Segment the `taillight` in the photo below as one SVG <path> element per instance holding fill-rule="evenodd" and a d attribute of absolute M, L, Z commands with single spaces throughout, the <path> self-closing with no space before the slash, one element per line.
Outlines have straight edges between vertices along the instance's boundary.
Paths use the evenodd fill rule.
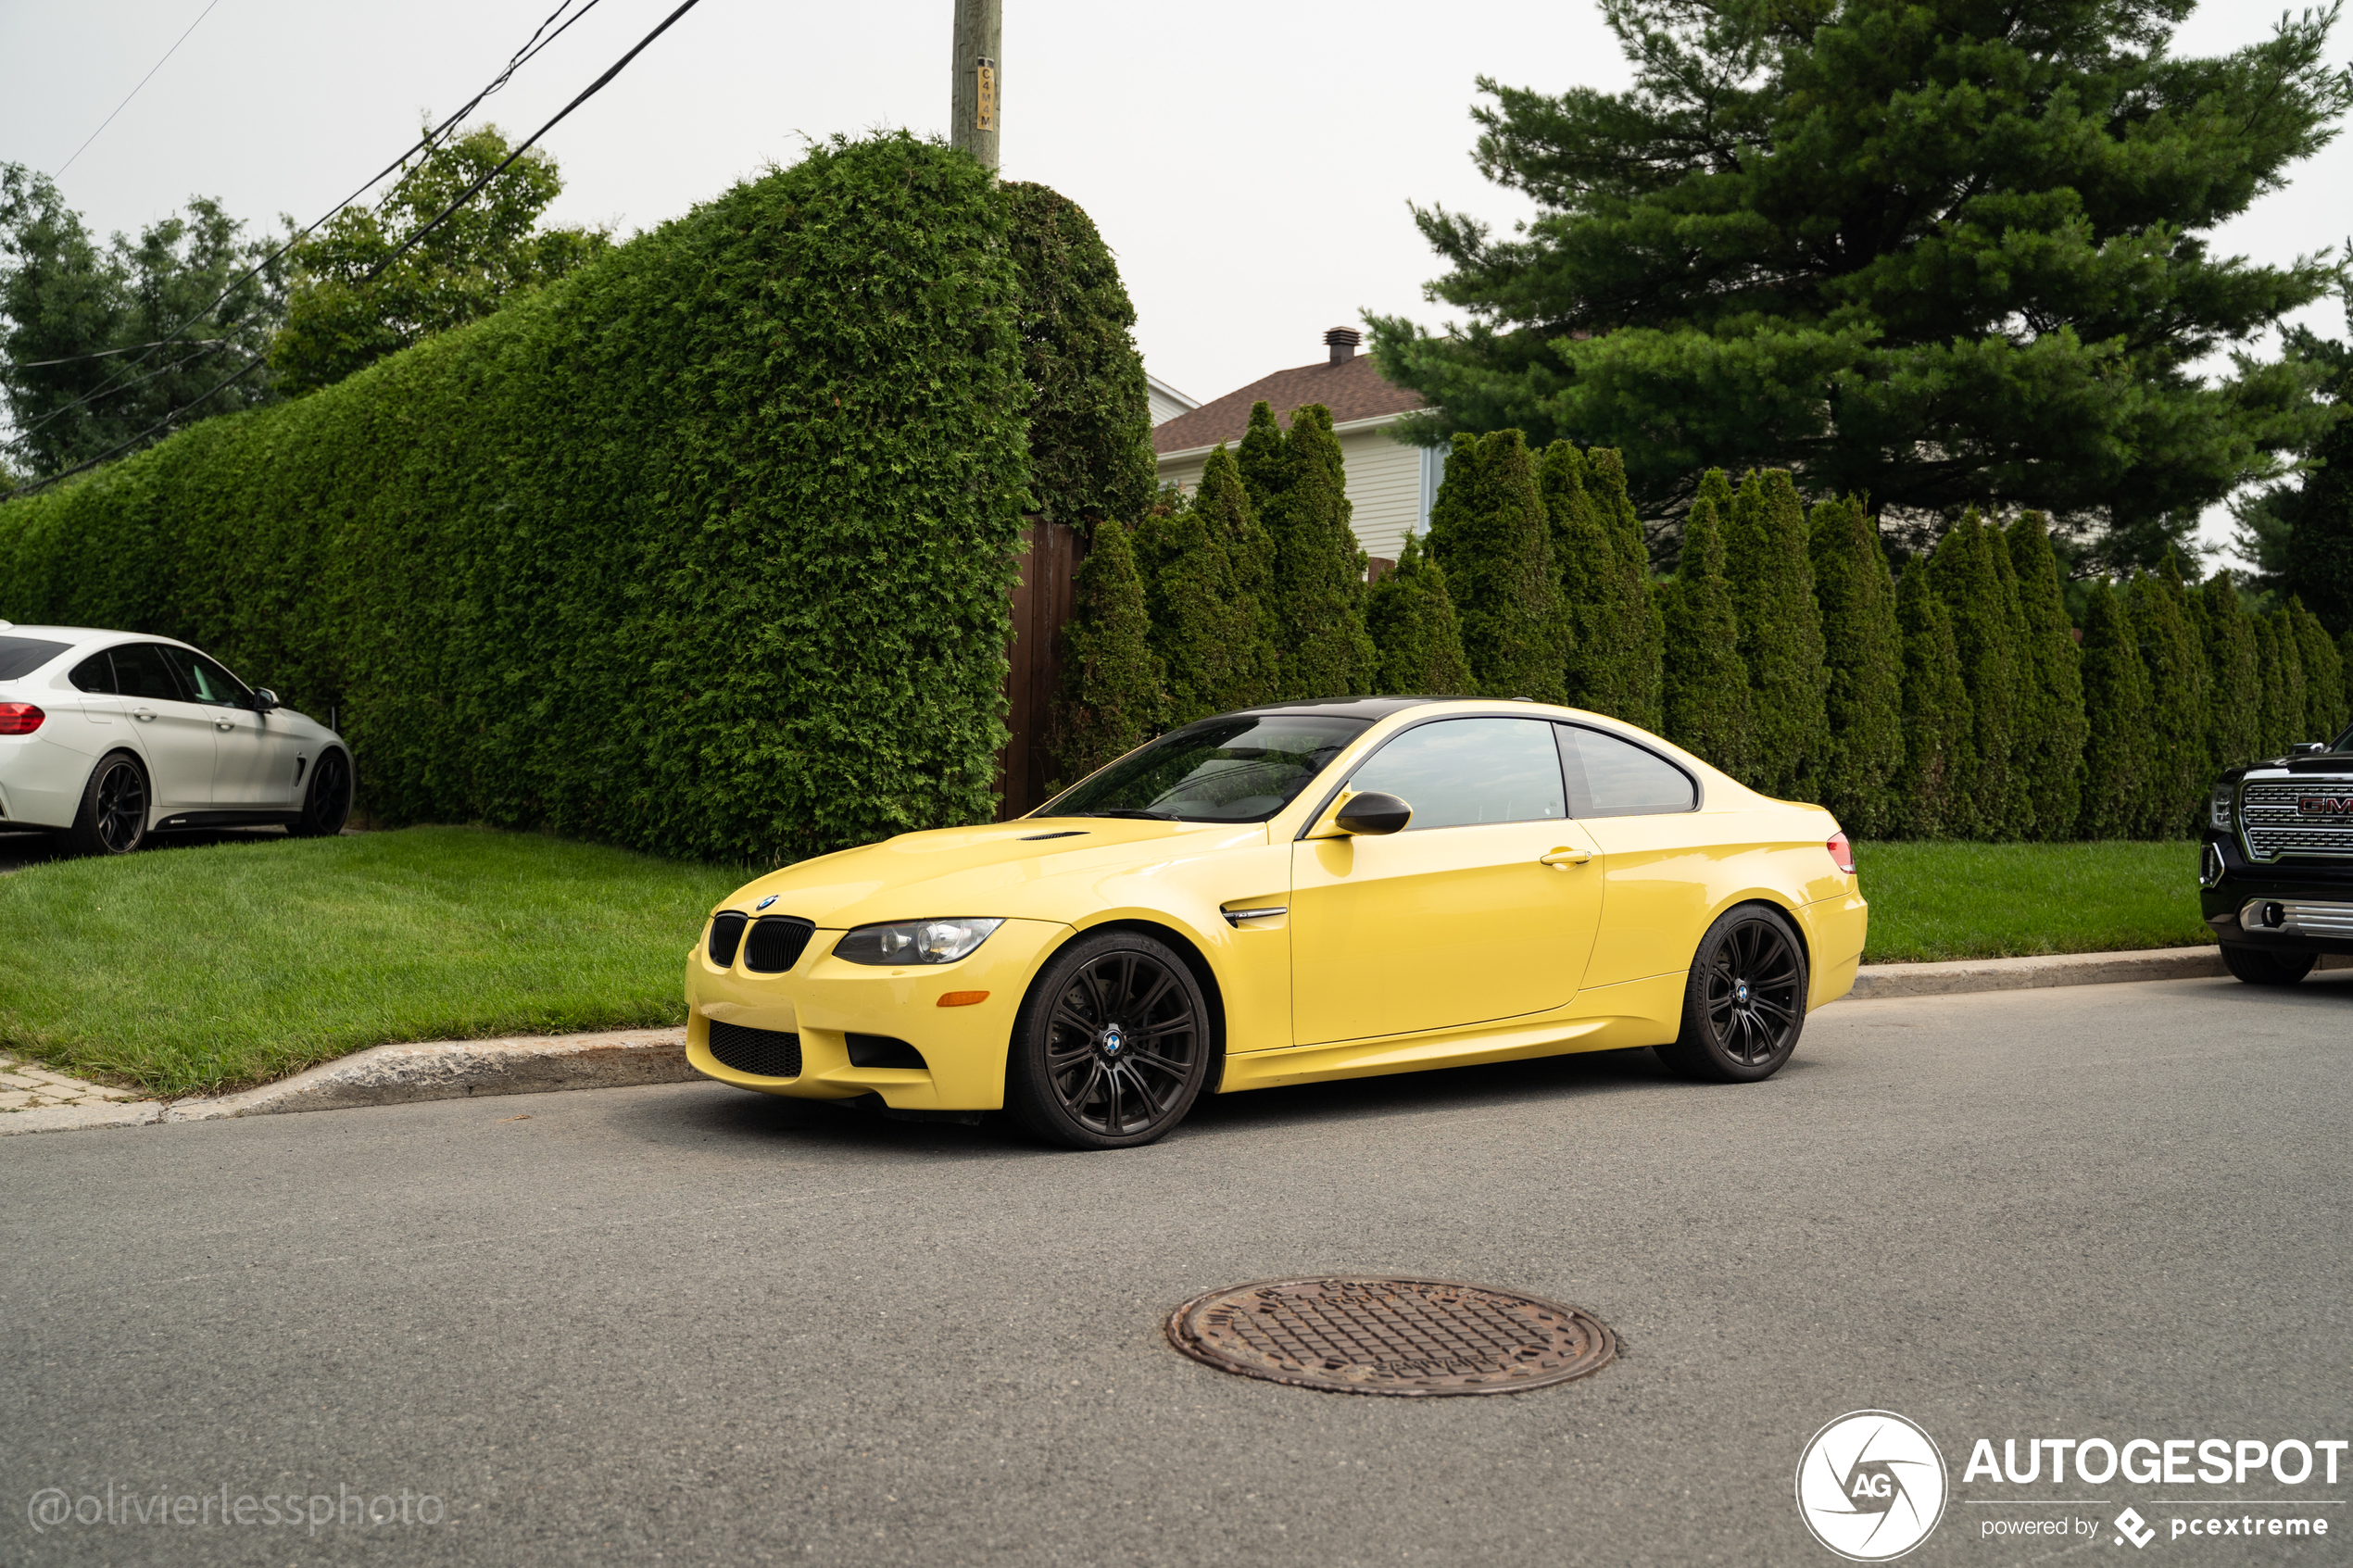
<path fill-rule="evenodd" d="M 1856 868 L 1852 847 L 1847 835 L 1842 832 L 1831 837 L 1827 842 L 1826 847 L 1837 869 L 1843 872 L 1850 874 L 1855 873 Z"/>
<path fill-rule="evenodd" d="M 31 734 L 40 727 L 46 718 L 44 710 L 37 706 L 19 702 L 0 702 L 0 735 L 19 735 Z"/>

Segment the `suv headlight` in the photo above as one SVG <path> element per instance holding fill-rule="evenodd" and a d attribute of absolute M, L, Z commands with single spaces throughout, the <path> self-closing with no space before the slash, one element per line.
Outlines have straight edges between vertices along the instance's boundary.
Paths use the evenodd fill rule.
<path fill-rule="evenodd" d="M 848 932 L 835 947 L 832 956 L 856 963 L 879 966 L 950 963 L 970 955 L 1004 922 L 1000 919 L 957 917 L 862 926 Z"/>
<path fill-rule="evenodd" d="M 2209 825 L 2215 831 L 2228 833 L 2233 829 L 2234 786 L 2228 781 L 2214 785 L 2210 800 Z"/>

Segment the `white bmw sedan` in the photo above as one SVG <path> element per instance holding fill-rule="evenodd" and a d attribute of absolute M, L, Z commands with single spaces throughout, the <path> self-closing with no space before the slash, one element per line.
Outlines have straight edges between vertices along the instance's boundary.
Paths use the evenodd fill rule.
<path fill-rule="evenodd" d="M 298 836 L 326 836 L 340 832 L 350 810 L 353 773 L 349 750 L 333 729 L 280 705 L 271 690 L 249 688 L 205 653 L 170 639 L 78 628 L 14 625 L 0 620 L 0 827 L 61 831 L 85 853 L 121 854 L 136 849 L 152 829 L 283 824 Z"/>

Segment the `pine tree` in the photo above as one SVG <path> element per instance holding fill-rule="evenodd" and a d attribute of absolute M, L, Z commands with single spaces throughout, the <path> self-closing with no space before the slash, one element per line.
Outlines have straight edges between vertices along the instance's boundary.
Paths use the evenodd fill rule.
<path fill-rule="evenodd" d="M 2124 593 L 2128 619 L 2145 669 L 2153 707 L 2143 812 L 2133 836 L 2152 839 L 2180 837 L 2192 831 L 2212 776 L 2207 752 L 2208 666 L 2203 648 L 2196 643 L 2187 612 L 2187 595 L 2169 555 L 2166 573 L 2139 575 Z"/>
<path fill-rule="evenodd" d="M 1279 468 L 1269 461 L 1261 464 L 1269 480 L 1280 480 L 1260 510 L 1275 546 L 1274 614 L 1285 635 L 1277 691 L 1288 701 L 1369 693 L 1377 655 L 1365 625 L 1365 558 L 1351 528 L 1352 507 L 1345 495 L 1343 459 L 1327 408 L 1310 404 L 1293 411 L 1289 431 L 1281 438 Z M 1239 464 L 1246 487 L 1252 482 L 1250 443 L 1260 435 L 1255 409 Z"/>
<path fill-rule="evenodd" d="M 1254 402 L 1237 452 L 1238 470 L 1252 505 L 1264 519 L 1271 498 L 1289 487 L 1289 465 L 1282 433 L 1268 401 Z"/>
<path fill-rule="evenodd" d="M 2219 571 L 2203 585 L 2194 599 L 2208 666 L 2207 751 L 2216 771 L 2243 765 L 2261 755 L 2262 709 L 2255 624 L 2245 609 L 2237 586 L 2228 571 Z"/>
<path fill-rule="evenodd" d="M 1408 534 L 1396 566 L 1369 590 L 1366 621 L 1379 657 L 1374 689 L 1382 694 L 1441 696 L 1471 695 L 1474 685 L 1442 568 L 1429 554 L 1422 534 Z"/>
<path fill-rule="evenodd" d="M 1062 691 L 1051 726 L 1051 747 L 1062 772 L 1056 790 L 1083 777 L 1159 733 L 1166 724 L 1167 702 L 1151 647 L 1144 584 L 1138 570 L 1128 528 L 1108 521 L 1091 530 L 1088 553 L 1075 577 L 1074 617 L 1065 630 L 1066 646 Z"/>
<path fill-rule="evenodd" d="M 1953 618 L 1955 640 L 1973 713 L 1975 836 L 2007 840 L 2032 832 L 2025 795 L 2013 772 L 2012 759 L 2023 691 L 2019 662 L 2023 615 L 2004 593 L 2004 575 L 1995 565 L 1994 542 L 1972 508 L 1941 540 L 1928 561 L 1931 576 Z"/>
<path fill-rule="evenodd" d="M 1647 554 L 1624 491 L 1622 468 L 1610 452 L 1581 453 L 1568 441 L 1554 441 L 1543 453 L 1540 474 L 1567 628 L 1567 700 L 1573 706 L 1608 714 L 1655 731 L 1658 728 L 1664 627 L 1649 583 Z"/>
<path fill-rule="evenodd" d="M 1804 509 L 1787 470 L 1747 474 L 1733 500 L 1726 538 L 1726 573 L 1739 623 L 1740 651 L 1749 673 L 1754 706 L 1753 786 L 1772 797 L 1812 798 L 1827 752 L 1824 652 L 1819 610 L 1815 600 Z"/>
<path fill-rule="evenodd" d="M 2081 813 L 2088 722 L 2085 710 L 2081 656 L 2067 610 L 2055 552 L 2051 549 L 2045 517 L 2030 510 L 2009 525 L 2006 543 L 2026 629 L 2020 658 L 2023 691 L 2013 763 L 2032 810 L 2033 837 L 2046 841 L 2071 837 Z"/>
<path fill-rule="evenodd" d="M 1904 836 L 1934 839 L 1964 835 L 1977 816 L 1968 797 L 1975 772 L 1971 753 L 1972 716 L 1953 632 L 1951 612 L 1938 595 L 1923 560 L 1917 557 L 1906 565 L 1895 595 L 1904 657 L 1903 706 L 1905 758 L 1894 786 L 1896 828 Z"/>
<path fill-rule="evenodd" d="M 2295 626 L 2306 685 L 2307 711 L 2304 739 L 2330 741 L 2345 729 L 2348 719 L 2342 660 L 2322 622 L 2306 609 L 2299 596 L 2291 596 L 2286 609 Z"/>
<path fill-rule="evenodd" d="M 1738 779 L 1747 780 L 1752 760 L 1752 700 L 1746 667 L 1740 657 L 1737 616 L 1725 578 L 1722 508 L 1729 503 L 1730 490 L 1720 470 L 1712 470 L 1684 521 L 1680 559 L 1676 575 L 1657 588 L 1657 599 L 1665 628 L 1664 734 L 1678 746 Z"/>
<path fill-rule="evenodd" d="M 1235 458 L 1221 444 L 1208 458 L 1195 495 L 1180 510 L 1159 506 L 1135 535 L 1139 568 L 1145 580 L 1153 651 L 1163 663 L 1172 725 L 1271 701 L 1276 692 L 1278 653 L 1269 595 L 1274 546 L 1249 501 Z"/>
<path fill-rule="evenodd" d="M 1890 830 L 1894 803 L 1888 787 L 1904 762 L 1902 718 L 1903 649 L 1895 614 L 1894 585 L 1874 524 L 1858 499 L 1818 504 L 1809 525 L 1809 552 L 1820 616 L 1829 683 L 1824 697 L 1830 740 L 1819 800 L 1856 837 L 1883 837 Z"/>
<path fill-rule="evenodd" d="M 2147 671 L 2120 598 L 2104 578 L 2095 578 L 2087 595 L 2082 651 L 2088 725 L 2083 809 L 2079 819 L 2079 836 L 2088 839 L 2128 838 L 2148 814 L 2153 712 Z"/>
<path fill-rule="evenodd" d="M 1464 648 L 1481 696 L 1563 701 L 1564 621 L 1545 504 L 1537 483 L 1535 460 L 1518 431 L 1507 430 L 1479 437 L 1466 451 L 1458 445 L 1441 486 L 1442 506 L 1433 506 L 1429 545 L 1446 577 L 1460 622 Z"/>

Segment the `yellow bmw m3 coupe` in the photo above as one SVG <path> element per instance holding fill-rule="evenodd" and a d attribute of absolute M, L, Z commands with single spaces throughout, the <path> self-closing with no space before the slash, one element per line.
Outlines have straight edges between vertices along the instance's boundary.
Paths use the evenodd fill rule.
<path fill-rule="evenodd" d="M 1176 1126 L 1200 1094 L 1577 1052 L 1651 1046 L 1680 1074 L 1732 1083 L 1767 1079 L 1790 1058 L 1807 1013 L 1852 987 L 1868 916 L 1847 841 L 1827 810 L 1764 797 L 1655 735 L 1595 714 L 1529 703 L 1378 696 L 1269 707 L 1203 720 L 1137 748 L 1016 822 L 912 834 L 792 865 L 750 883 L 716 909 L 686 966 L 689 1060 L 707 1076 L 766 1094 L 874 1102 L 891 1111 L 962 1115 L 1005 1108 L 1040 1137 L 1086 1149 L 1143 1145 Z"/>

